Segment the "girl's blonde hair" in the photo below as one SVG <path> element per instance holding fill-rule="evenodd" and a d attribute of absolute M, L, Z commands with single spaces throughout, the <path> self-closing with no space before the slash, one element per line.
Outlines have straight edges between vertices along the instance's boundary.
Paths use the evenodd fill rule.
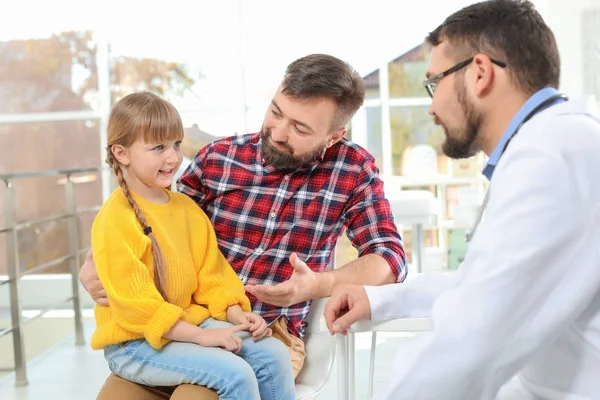
<path fill-rule="evenodd" d="M 175 140 L 182 140 L 184 135 L 183 125 L 179 114 L 173 105 L 156 95 L 149 92 L 137 92 L 126 96 L 116 103 L 110 114 L 108 123 L 107 154 L 106 162 L 111 167 L 117 178 L 118 183 L 124 193 L 144 231 L 151 240 L 154 269 L 154 282 L 159 292 L 166 301 L 168 301 L 166 289 L 166 268 L 165 261 L 156 238 L 143 213 L 138 206 L 132 196 L 123 175 L 122 167 L 112 152 L 113 145 L 120 145 L 126 148 L 130 147 L 135 141 L 140 140 L 146 143 L 160 143 Z"/>

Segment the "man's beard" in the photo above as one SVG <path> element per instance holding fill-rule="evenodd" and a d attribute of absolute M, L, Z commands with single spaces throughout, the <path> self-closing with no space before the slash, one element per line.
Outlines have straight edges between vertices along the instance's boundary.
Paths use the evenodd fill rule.
<path fill-rule="evenodd" d="M 261 131 L 261 146 L 262 156 L 267 163 L 279 170 L 288 170 L 297 169 L 320 159 L 326 147 L 324 142 L 318 146 L 311 152 L 298 156 L 293 156 L 293 149 L 286 143 L 278 143 L 279 146 L 285 148 L 285 150 L 280 150 L 273 145 L 271 137 L 271 131 L 263 128 Z"/>
<path fill-rule="evenodd" d="M 472 104 L 468 102 L 466 95 L 466 89 L 464 85 L 464 79 L 458 78 L 455 82 L 455 89 L 457 93 L 458 101 L 462 109 L 465 120 L 466 120 L 464 128 L 458 128 L 450 129 L 442 123 L 441 124 L 445 131 L 446 139 L 442 146 L 442 150 L 444 154 L 453 159 L 468 158 L 474 155 L 479 151 L 479 147 L 476 141 L 483 119 L 483 115 L 479 112 L 475 110 Z"/>

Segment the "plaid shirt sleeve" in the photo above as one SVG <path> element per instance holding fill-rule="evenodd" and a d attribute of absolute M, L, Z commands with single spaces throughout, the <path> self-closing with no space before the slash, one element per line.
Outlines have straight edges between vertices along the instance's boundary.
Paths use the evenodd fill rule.
<path fill-rule="evenodd" d="M 188 196 L 192 199 L 199 205 L 203 204 L 205 202 L 208 192 L 207 188 L 202 184 L 203 172 L 205 169 L 205 162 L 210 146 L 210 144 L 200 150 L 180 178 L 179 178 L 177 186 L 178 191 Z"/>
<path fill-rule="evenodd" d="M 347 228 L 347 234 L 353 245 L 358 251 L 359 257 L 368 254 L 377 254 L 384 258 L 388 263 L 393 272 L 397 277 L 397 282 L 401 282 L 406 278 L 407 272 L 406 260 L 402 240 L 395 225 L 390 205 L 384 194 L 383 183 L 379 177 L 379 171 L 371 157 L 365 163 L 359 175 L 357 186 L 350 201 L 350 205 L 345 214 L 345 224 Z"/>

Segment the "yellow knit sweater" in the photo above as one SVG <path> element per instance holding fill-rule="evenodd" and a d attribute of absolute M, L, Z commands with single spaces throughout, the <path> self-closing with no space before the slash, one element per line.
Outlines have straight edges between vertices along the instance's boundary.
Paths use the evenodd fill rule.
<path fill-rule="evenodd" d="M 160 295 L 153 282 L 153 261 L 150 238 L 143 233 L 142 228 L 121 189 L 114 191 L 98 213 L 92 228 L 92 244 L 94 260 L 101 281 L 106 290 L 110 306 L 95 305 L 96 330 L 92 336 L 91 345 L 93 349 L 101 349 L 108 345 L 134 339 L 144 338 L 157 350 L 170 341 L 162 337 L 179 319 L 198 325 L 210 316 L 220 320 L 226 320 L 226 311 L 229 306 L 237 304 L 245 311 L 250 311 L 250 304 L 240 280 L 218 248 L 215 233 L 207 216 L 192 200 L 183 194 L 167 191 L 170 198 L 166 204 L 160 205 L 149 202 L 133 193 L 133 197 L 143 212 L 159 244 L 166 263 L 166 289 L 170 302 L 166 302 Z"/>

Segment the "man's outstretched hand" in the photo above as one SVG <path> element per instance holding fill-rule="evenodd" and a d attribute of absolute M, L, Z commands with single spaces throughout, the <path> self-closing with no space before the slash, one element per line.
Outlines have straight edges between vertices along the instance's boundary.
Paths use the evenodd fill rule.
<path fill-rule="evenodd" d="M 92 254 L 91 248 L 86 255 L 86 259 L 80 270 L 79 279 L 83 286 L 89 293 L 94 301 L 99 305 L 108 306 L 109 304 L 106 291 L 103 286 L 98 276 L 94 260 Z"/>
<path fill-rule="evenodd" d="M 311 299 L 311 300 L 318 284 L 318 274 L 313 271 L 302 261 L 298 257 L 294 252 L 289 258 L 291 266 L 295 269 L 292 275 L 287 281 L 274 285 L 261 285 L 263 284 L 253 285 L 249 284 L 245 286 L 246 291 L 252 294 L 259 300 L 265 303 L 277 306 L 286 307 Z"/>
<path fill-rule="evenodd" d="M 371 310 L 370 303 L 365 290 L 363 286 L 355 285 L 342 285 L 335 288 L 324 309 L 324 315 L 328 329 L 332 335 L 339 333 L 346 335 L 348 330 L 353 323 L 362 320 L 369 320 L 371 317 Z"/>

